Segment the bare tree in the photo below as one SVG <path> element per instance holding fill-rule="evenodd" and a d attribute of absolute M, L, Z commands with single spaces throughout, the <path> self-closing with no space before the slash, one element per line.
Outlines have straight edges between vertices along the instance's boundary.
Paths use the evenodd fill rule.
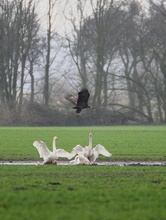
<path fill-rule="evenodd" d="M 108 95 L 108 71 L 115 54 L 117 46 L 116 41 L 116 36 L 120 27 L 121 13 L 121 6 L 123 5 L 118 2 L 112 1 L 105 1 L 99 0 L 97 1 L 91 1 L 91 5 L 92 15 L 88 17 L 84 16 L 83 11 L 83 2 L 81 5 L 81 0 L 79 6 L 80 17 L 79 26 L 75 22 L 75 18 L 71 19 L 73 26 L 74 33 L 73 36 L 74 42 L 68 38 L 69 46 L 74 62 L 77 66 L 82 86 L 91 86 L 93 93 L 93 104 L 94 108 L 100 109 L 101 105 L 104 103 L 104 109 L 107 107 Z M 102 100 L 104 95 L 104 102 Z"/>
<path fill-rule="evenodd" d="M 39 28 L 39 24 L 37 22 L 37 15 L 35 12 L 35 6 L 33 0 L 30 0 L 28 3 L 27 7 L 24 10 L 24 12 L 22 16 L 22 25 L 20 33 L 21 43 L 20 41 L 21 47 L 21 69 L 20 88 L 19 101 L 18 106 L 18 110 L 19 114 L 21 114 L 21 110 L 23 98 L 23 93 L 25 81 L 25 75 L 26 65 L 30 55 L 30 52 L 32 52 L 32 50 L 36 50 L 36 54 L 38 50 L 37 46 L 37 44 L 35 48 L 33 48 L 35 43 L 39 40 L 38 35 Z M 30 68 L 29 72 L 32 80 L 32 72 L 33 68 L 32 64 L 33 64 L 31 61 L 29 69 Z M 31 81 L 31 87 L 33 90 L 34 83 L 35 82 Z M 35 59 L 35 57 L 32 57 L 32 59 Z M 19 7 L 23 7 L 22 5 Z"/>
<path fill-rule="evenodd" d="M 162 87 L 159 88 L 161 89 L 157 91 L 158 97 L 158 103 L 160 103 L 163 109 L 164 113 L 164 121 L 166 121 L 166 42 L 165 38 L 166 30 L 166 8 L 165 4 L 166 2 L 165 0 L 161 0 L 157 3 L 153 2 L 155 1 L 150 1 L 150 15 L 149 26 L 149 30 L 151 34 L 151 37 L 153 36 L 153 39 L 151 38 L 151 43 L 156 46 L 153 46 L 153 56 L 158 64 L 159 64 L 160 72 L 162 76 L 163 80 Z M 161 115 L 161 110 L 160 113 Z"/>
<path fill-rule="evenodd" d="M 23 0 L 19 1 L 5 1 L 1 2 L 0 7 L 1 11 L 1 16 L 0 20 L 2 33 L 0 42 L 2 50 L 1 55 L 1 66 L 0 83 L 2 84 L 1 91 L 1 101 L 3 105 L 10 110 L 17 112 L 18 117 L 20 116 L 23 97 L 23 93 L 25 82 L 25 73 L 27 66 L 27 60 L 30 50 L 32 46 L 32 42 L 36 37 L 38 29 L 37 16 L 35 10 L 34 1 L 30 0 L 27 5 Z"/>
<path fill-rule="evenodd" d="M 47 48 L 46 57 L 45 72 L 44 89 L 44 103 L 47 108 L 49 104 L 49 75 L 50 63 L 50 59 L 51 45 L 51 41 L 52 35 L 51 37 L 52 29 L 51 17 L 52 13 L 52 0 L 49 0 L 48 3 L 49 3 L 48 12 L 48 20 L 47 37 Z"/>
<path fill-rule="evenodd" d="M 69 48 L 70 54 L 75 65 L 76 65 L 78 73 L 78 78 L 79 78 L 76 83 L 79 91 L 80 87 L 87 88 L 91 85 L 89 85 L 89 74 L 90 70 L 88 65 L 87 64 L 89 58 L 88 49 L 86 45 L 87 43 L 86 34 L 84 33 L 88 30 L 86 30 L 84 25 L 86 18 L 85 12 L 86 10 L 86 2 L 88 1 L 83 1 L 81 0 L 77 2 L 77 14 L 73 14 L 73 12 L 71 12 L 71 18 L 67 18 L 70 22 L 72 26 L 73 30 L 72 35 L 69 36 L 68 37 L 66 33 L 67 47 Z"/>

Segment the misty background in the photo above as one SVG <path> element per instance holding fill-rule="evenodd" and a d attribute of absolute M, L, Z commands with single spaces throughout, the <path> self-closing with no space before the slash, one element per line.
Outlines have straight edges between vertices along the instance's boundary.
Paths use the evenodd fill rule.
<path fill-rule="evenodd" d="M 166 0 L 156 0 L 142 1 L 132 0 L 128 1 L 108 0 L 49 0 L 45 1 L 27 0 L 0 0 L 0 7 L 0 121 L 0 125 L 13 126 L 48 126 L 109 125 L 166 123 L 166 117 L 166 4 Z M 64 98 L 67 94 L 77 95 L 81 88 L 88 88 L 91 95 L 89 101 L 92 109 L 83 110 L 81 117 L 77 118 L 71 103 Z"/>

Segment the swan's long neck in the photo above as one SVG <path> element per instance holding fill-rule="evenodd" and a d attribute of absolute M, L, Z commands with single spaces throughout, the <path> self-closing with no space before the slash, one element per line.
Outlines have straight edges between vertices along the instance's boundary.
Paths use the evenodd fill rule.
<path fill-rule="evenodd" d="M 53 145 L 52 143 L 53 151 L 53 152 L 56 151 L 56 141 L 57 137 L 54 137 L 53 140 Z"/>
<path fill-rule="evenodd" d="M 92 147 L 92 133 L 90 133 L 89 136 L 89 148 L 91 151 Z"/>

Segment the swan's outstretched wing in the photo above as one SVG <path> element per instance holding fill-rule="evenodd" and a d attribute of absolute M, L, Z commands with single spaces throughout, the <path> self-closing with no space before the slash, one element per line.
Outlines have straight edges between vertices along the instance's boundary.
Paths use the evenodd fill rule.
<path fill-rule="evenodd" d="M 97 147 L 93 148 L 93 152 L 99 154 L 103 155 L 107 157 L 109 157 L 113 155 L 107 151 L 104 146 L 103 146 L 99 144 L 97 145 L 95 146 Z"/>
<path fill-rule="evenodd" d="M 77 154 L 84 154 L 85 150 L 81 145 L 76 145 L 72 150 L 68 159 L 74 158 L 73 157 Z"/>
<path fill-rule="evenodd" d="M 65 157 L 69 159 L 70 157 L 70 152 L 69 154 L 66 150 L 62 149 L 57 149 L 55 153 L 58 159 L 58 157 Z"/>
<path fill-rule="evenodd" d="M 41 159 L 42 157 L 45 161 L 47 157 L 48 158 L 51 153 L 46 145 L 43 141 L 34 141 L 33 145 L 36 149 L 37 147 L 38 152 L 40 156 Z"/>

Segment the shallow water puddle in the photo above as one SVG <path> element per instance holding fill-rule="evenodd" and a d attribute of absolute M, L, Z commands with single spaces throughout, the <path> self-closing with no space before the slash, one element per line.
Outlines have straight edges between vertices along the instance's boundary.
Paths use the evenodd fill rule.
<path fill-rule="evenodd" d="M 96 162 L 93 164 L 91 165 L 99 165 L 116 166 L 166 166 L 166 162 L 162 161 L 128 161 L 130 162 L 122 161 L 99 161 L 101 162 Z M 0 165 L 36 165 L 34 166 L 43 164 L 41 162 L 31 161 L 0 161 Z M 58 160 L 57 165 L 70 165 L 68 161 L 59 161 Z"/>

